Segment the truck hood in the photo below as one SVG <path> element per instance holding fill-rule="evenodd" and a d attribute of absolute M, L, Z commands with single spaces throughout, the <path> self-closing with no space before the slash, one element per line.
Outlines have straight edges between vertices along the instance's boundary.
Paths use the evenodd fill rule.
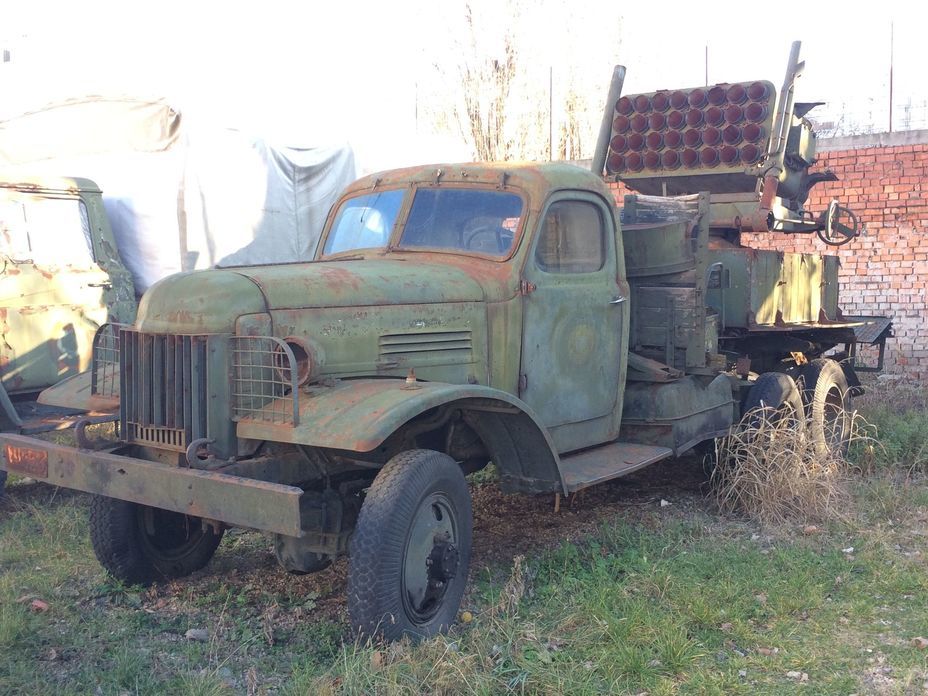
<path fill-rule="evenodd" d="M 270 310 L 310 307 L 335 307 L 480 301 L 485 298 L 480 284 L 461 270 L 444 264 L 424 263 L 396 259 L 386 260 L 359 259 L 348 261 L 332 261 L 235 269 L 237 273 L 248 278 L 262 290 Z"/>
<path fill-rule="evenodd" d="M 322 262 L 197 271 L 172 275 L 151 286 L 140 302 L 136 327 L 142 332 L 198 334 L 234 332 L 235 320 L 242 315 L 286 309 L 465 302 L 478 302 L 484 299 L 483 289 L 477 281 L 462 270 L 448 265 L 395 260 L 355 260 Z"/>

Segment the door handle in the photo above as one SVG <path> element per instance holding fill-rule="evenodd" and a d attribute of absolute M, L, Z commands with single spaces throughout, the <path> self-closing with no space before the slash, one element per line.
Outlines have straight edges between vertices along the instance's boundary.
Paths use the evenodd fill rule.
<path fill-rule="evenodd" d="M 618 296 L 614 298 L 607 304 L 613 305 L 617 305 L 622 303 L 626 301 L 627 298 L 623 296 Z"/>
<path fill-rule="evenodd" d="M 102 288 L 107 290 L 112 289 L 112 282 L 101 282 L 99 283 L 88 283 L 86 287 L 98 288 Z"/>

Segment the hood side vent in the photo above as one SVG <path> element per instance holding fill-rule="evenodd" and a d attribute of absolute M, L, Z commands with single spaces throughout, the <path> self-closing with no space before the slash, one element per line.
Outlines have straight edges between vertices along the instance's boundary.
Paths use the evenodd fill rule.
<path fill-rule="evenodd" d="M 379 337 L 379 357 L 382 362 L 413 367 L 421 365 L 443 365 L 469 363 L 473 361 L 472 338 L 470 330 L 454 331 L 443 330 L 411 333 L 384 334 Z"/>

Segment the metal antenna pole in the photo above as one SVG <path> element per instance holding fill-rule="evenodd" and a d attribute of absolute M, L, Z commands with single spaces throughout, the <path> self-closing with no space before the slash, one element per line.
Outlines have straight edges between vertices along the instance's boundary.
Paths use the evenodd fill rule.
<path fill-rule="evenodd" d="M 553 66 L 549 66 L 549 161 L 553 161 Z"/>
<path fill-rule="evenodd" d="M 889 79 L 889 133 L 893 133 L 893 84 L 894 50 L 894 23 L 891 21 L 890 28 L 890 56 Z"/>

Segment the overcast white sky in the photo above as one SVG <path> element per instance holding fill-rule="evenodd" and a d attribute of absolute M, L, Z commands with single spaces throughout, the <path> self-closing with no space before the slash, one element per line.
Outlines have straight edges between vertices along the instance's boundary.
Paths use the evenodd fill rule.
<path fill-rule="evenodd" d="M 462 0 L 422 2 L 250 3 L 138 2 L 91 0 L 76 2 L 8 2 L 0 10 L 0 48 L 12 49 L 13 63 L 0 66 L 0 116 L 58 99 L 88 94 L 119 93 L 168 97 L 189 115 L 254 132 L 284 144 L 311 146 L 351 141 L 365 170 L 428 160 L 435 161 L 467 156 L 459 145 L 416 136 L 416 86 L 433 65 L 453 58 L 448 28 L 460 23 Z M 791 40 L 801 39 L 807 68 L 799 86 L 798 100 L 842 101 L 872 99 L 880 104 L 888 98 L 890 22 L 895 28 L 895 101 L 928 99 L 924 45 L 925 5 L 907 2 L 703 3 L 591 0 L 585 3 L 524 3 L 541 11 L 528 11 L 536 52 L 558 71 L 570 66 L 601 74 L 604 98 L 613 57 L 628 67 L 626 93 L 704 84 L 706 44 L 709 82 L 766 79 L 781 83 Z M 566 56 L 559 39 L 569 30 L 589 36 L 588 46 L 599 49 Z M 494 14 L 497 22 L 506 22 L 494 0 L 473 0 L 474 12 Z M 552 19 L 554 6 L 571 8 L 568 26 Z M 610 19 L 621 13 L 621 24 Z"/>

